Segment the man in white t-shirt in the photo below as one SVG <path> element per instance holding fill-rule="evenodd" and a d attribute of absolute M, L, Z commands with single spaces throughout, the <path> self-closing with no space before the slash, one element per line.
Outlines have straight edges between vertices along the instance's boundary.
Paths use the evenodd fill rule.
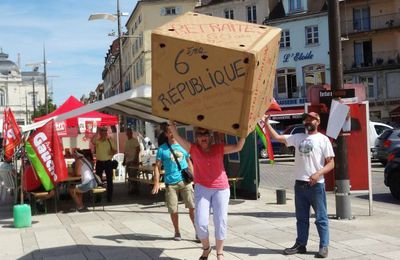
<path fill-rule="evenodd" d="M 265 117 L 267 128 L 273 138 L 289 147 L 290 146 L 295 146 L 295 175 L 296 179 L 295 188 L 295 205 L 297 225 L 297 238 L 293 247 L 284 249 L 284 254 L 289 255 L 299 253 L 306 254 L 306 248 L 309 232 L 309 225 L 310 207 L 314 208 L 316 220 L 315 222 L 320 239 L 319 250 L 315 256 L 318 258 L 325 258 L 328 256 L 329 234 L 329 227 L 326 202 L 325 185 L 324 175 L 330 172 L 334 167 L 334 152 L 329 138 L 318 132 L 318 127 L 320 123 L 320 118 L 318 114 L 313 112 L 303 114 L 304 124 L 308 133 L 299 133 L 292 135 L 279 135 L 271 126 L 268 121 L 269 116 Z"/>

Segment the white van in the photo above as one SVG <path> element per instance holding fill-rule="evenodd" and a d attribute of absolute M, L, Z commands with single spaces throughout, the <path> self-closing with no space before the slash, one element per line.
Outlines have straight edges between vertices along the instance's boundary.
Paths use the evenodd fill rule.
<path fill-rule="evenodd" d="M 380 134 L 382 134 L 385 130 L 392 129 L 394 128 L 384 123 L 374 122 L 370 121 L 369 124 L 369 130 L 370 134 L 369 137 L 371 153 L 372 158 L 375 158 L 375 142 Z"/>

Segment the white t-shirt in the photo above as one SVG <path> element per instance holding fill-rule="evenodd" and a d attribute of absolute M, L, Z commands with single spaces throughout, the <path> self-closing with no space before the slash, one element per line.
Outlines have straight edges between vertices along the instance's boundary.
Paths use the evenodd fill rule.
<path fill-rule="evenodd" d="M 93 170 L 88 164 L 90 162 L 84 161 L 87 159 L 81 158 L 78 160 L 82 160 L 82 165 L 80 169 L 81 181 L 82 184 L 85 184 L 89 182 L 94 179 Z"/>
<path fill-rule="evenodd" d="M 296 180 L 306 181 L 310 181 L 310 176 L 314 174 L 319 170 L 325 166 L 325 159 L 329 157 L 335 157 L 334 152 L 329 138 L 324 135 L 320 133 L 312 134 L 312 135 L 300 133 L 299 134 L 289 135 L 284 135 L 288 146 L 294 146 L 296 151 L 295 154 L 295 176 Z M 324 178 L 323 176 L 317 181 L 320 183 L 324 183 Z"/>

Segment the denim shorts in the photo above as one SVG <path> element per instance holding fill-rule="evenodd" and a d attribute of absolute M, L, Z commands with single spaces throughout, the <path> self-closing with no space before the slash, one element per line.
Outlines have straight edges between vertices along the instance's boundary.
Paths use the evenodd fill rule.
<path fill-rule="evenodd" d="M 91 190 L 92 189 L 96 188 L 97 184 L 95 179 L 93 179 L 88 182 L 84 184 L 80 184 L 76 185 L 76 187 L 80 192 L 84 193 Z"/>

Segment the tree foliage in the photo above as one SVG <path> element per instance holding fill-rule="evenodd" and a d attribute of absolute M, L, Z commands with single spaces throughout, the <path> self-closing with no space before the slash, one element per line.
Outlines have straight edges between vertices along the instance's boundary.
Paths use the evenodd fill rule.
<path fill-rule="evenodd" d="M 45 105 L 45 104 L 40 102 L 39 103 L 38 107 L 36 107 L 36 111 L 34 114 L 32 110 L 32 121 L 35 118 L 43 116 L 47 114 L 46 112 Z M 48 100 L 48 113 L 50 113 L 57 109 L 56 103 L 55 105 L 50 97 Z"/>

